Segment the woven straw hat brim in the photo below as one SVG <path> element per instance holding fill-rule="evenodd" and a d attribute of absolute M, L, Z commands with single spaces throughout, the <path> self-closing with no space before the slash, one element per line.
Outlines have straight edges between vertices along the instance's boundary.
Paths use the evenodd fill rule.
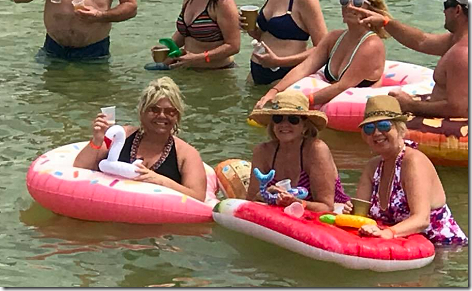
<path fill-rule="evenodd" d="M 380 116 L 375 116 L 369 117 L 362 121 L 358 126 L 358 127 L 362 127 L 364 124 L 378 121 L 385 120 L 401 121 L 406 122 L 408 118 L 406 115 L 401 115 L 396 117 Z"/>
<path fill-rule="evenodd" d="M 248 117 L 254 120 L 258 123 L 262 125 L 267 126 L 271 121 L 272 115 L 287 115 L 306 116 L 316 127 L 319 131 L 323 130 L 326 126 L 328 121 L 326 114 L 320 111 L 314 110 L 302 111 L 290 109 L 277 109 L 279 110 L 271 109 L 255 109 Z"/>

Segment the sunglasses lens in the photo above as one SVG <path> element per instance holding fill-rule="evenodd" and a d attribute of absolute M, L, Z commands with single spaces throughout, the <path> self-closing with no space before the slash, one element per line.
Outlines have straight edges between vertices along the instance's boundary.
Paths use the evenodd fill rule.
<path fill-rule="evenodd" d="M 300 117 L 291 115 L 289 117 L 288 115 L 288 120 L 292 125 L 296 125 L 299 124 L 300 120 Z"/>
<path fill-rule="evenodd" d="M 391 129 L 391 122 L 389 121 L 379 121 L 376 126 L 377 126 L 378 130 L 382 132 L 389 132 Z"/>
<path fill-rule="evenodd" d="M 346 6 L 349 2 L 349 0 L 340 0 L 340 4 L 343 6 Z"/>
<path fill-rule="evenodd" d="M 283 117 L 282 115 L 274 115 L 272 116 L 272 120 L 275 124 L 279 124 L 281 121 L 282 123 Z"/>
<path fill-rule="evenodd" d="M 364 125 L 363 126 L 363 130 L 366 135 L 372 135 L 375 130 L 375 124 L 373 123 L 368 123 Z"/>
<path fill-rule="evenodd" d="M 353 5 L 356 7 L 362 7 L 362 6 L 364 2 L 364 0 L 353 0 Z"/>

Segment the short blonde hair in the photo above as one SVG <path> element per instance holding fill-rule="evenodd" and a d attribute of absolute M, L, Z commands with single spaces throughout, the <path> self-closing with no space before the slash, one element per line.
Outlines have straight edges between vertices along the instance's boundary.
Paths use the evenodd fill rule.
<path fill-rule="evenodd" d="M 316 127 L 313 122 L 312 122 L 308 119 L 303 119 L 302 117 L 302 122 L 304 122 L 304 128 L 305 128 L 303 136 L 305 138 L 313 137 L 312 138 L 316 137 L 318 133 L 318 129 Z M 272 121 L 268 124 L 267 128 L 267 132 L 271 140 L 277 140 L 277 138 L 274 132 L 274 122 Z"/>
<path fill-rule="evenodd" d="M 184 113 L 185 105 L 183 101 L 184 97 L 176 83 L 169 77 L 162 77 L 155 80 L 151 81 L 148 85 L 142 92 L 138 105 L 138 112 L 140 117 L 151 107 L 155 105 L 160 100 L 164 98 L 168 98 L 174 108 L 176 108 L 178 112 L 178 116 L 176 126 L 173 131 L 177 132 L 180 127 L 181 119 Z"/>
<path fill-rule="evenodd" d="M 396 130 L 398 131 L 400 136 L 403 138 L 406 136 L 407 131 L 407 127 L 405 122 L 396 120 L 391 120 L 392 125 L 395 126 Z"/>
<path fill-rule="evenodd" d="M 388 9 L 386 3 L 382 0 L 370 0 L 371 5 L 368 5 L 369 9 L 370 10 L 391 18 L 393 18 L 392 17 L 388 11 Z M 389 37 L 391 37 L 390 36 L 383 26 L 382 28 L 371 27 L 371 30 L 375 32 L 380 38 L 385 39 Z"/>

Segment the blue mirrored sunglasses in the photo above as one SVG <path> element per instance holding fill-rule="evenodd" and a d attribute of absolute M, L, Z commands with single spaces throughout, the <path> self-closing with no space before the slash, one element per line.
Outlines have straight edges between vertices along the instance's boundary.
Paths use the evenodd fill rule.
<path fill-rule="evenodd" d="M 340 0 L 340 4 L 343 6 L 346 6 L 350 1 L 356 7 L 362 7 L 363 3 L 367 3 L 368 5 L 372 4 L 367 0 Z"/>
<path fill-rule="evenodd" d="M 374 132 L 376 127 L 380 132 L 388 132 L 391 130 L 392 124 L 390 121 L 386 120 L 382 120 L 382 121 L 375 122 L 364 124 L 362 128 L 363 128 L 364 133 L 367 135 L 372 135 Z"/>

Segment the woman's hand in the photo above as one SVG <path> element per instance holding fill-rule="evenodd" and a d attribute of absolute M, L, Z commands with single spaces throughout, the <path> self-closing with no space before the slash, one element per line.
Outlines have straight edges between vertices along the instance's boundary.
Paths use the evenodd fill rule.
<path fill-rule="evenodd" d="M 394 236 L 393 232 L 387 229 L 385 229 L 381 230 L 377 225 L 363 225 L 359 230 L 359 234 L 367 236 L 372 236 L 379 237 L 385 239 L 392 239 L 395 237 Z"/>
<path fill-rule="evenodd" d="M 242 16 L 241 11 L 239 11 L 239 25 L 240 29 L 247 33 L 250 36 L 254 39 L 259 40 L 260 40 L 261 34 L 261 32 L 259 28 L 257 26 L 255 30 L 250 31 L 246 30 L 246 27 L 249 25 L 245 22 L 246 18 L 247 17 Z"/>
<path fill-rule="evenodd" d="M 173 59 L 176 61 L 168 66 L 170 67 L 168 68 L 173 69 L 183 67 L 185 68 L 194 66 L 196 64 L 200 64 L 204 62 L 204 58 L 202 58 L 202 54 L 196 54 L 188 52 L 182 49 L 183 53 L 180 57 Z"/>
<path fill-rule="evenodd" d="M 255 107 L 256 109 L 260 109 L 264 107 L 264 106 L 267 102 L 272 100 L 274 99 L 277 92 L 276 90 L 270 90 L 256 103 Z"/>
<path fill-rule="evenodd" d="M 352 5 L 348 5 L 347 9 L 351 11 L 351 12 L 355 12 L 361 16 L 359 23 L 363 25 L 368 26 L 379 28 L 383 27 L 385 18 L 382 14 L 367 9 L 361 8 L 356 7 Z"/>
<path fill-rule="evenodd" d="M 263 54 L 253 53 L 253 55 L 259 62 L 263 67 L 268 68 L 273 68 L 278 67 L 281 60 L 263 41 L 261 43 L 265 49 L 266 53 Z"/>
<path fill-rule="evenodd" d="M 133 179 L 133 180 L 138 181 L 151 183 L 159 185 L 164 185 L 164 180 L 165 182 L 166 177 L 163 176 L 146 167 L 141 163 L 136 163 L 138 164 L 134 164 L 139 168 L 134 172 L 141 174 Z"/>
<path fill-rule="evenodd" d="M 103 142 L 106 130 L 110 127 L 106 119 L 106 115 L 102 113 L 99 113 L 93 122 L 92 128 L 93 134 L 93 143 L 96 145 L 101 145 Z"/>
<path fill-rule="evenodd" d="M 343 214 L 350 214 L 352 210 L 353 206 L 352 202 L 351 201 L 347 201 L 344 205 L 344 207 L 342 211 Z"/>
<path fill-rule="evenodd" d="M 277 201 L 277 205 L 285 207 L 290 205 L 294 202 L 300 202 L 300 199 L 297 198 L 293 195 L 286 192 L 281 192 L 278 194 Z"/>

